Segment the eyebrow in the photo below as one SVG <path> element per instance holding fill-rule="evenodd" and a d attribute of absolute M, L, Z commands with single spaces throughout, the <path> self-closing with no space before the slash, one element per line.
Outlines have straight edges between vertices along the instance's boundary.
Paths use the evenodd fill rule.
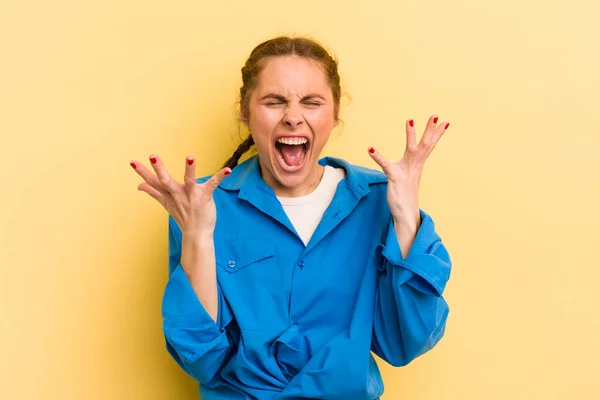
<path fill-rule="evenodd" d="M 264 96 L 260 98 L 261 101 L 267 99 L 275 99 L 284 102 L 288 100 L 283 96 L 278 94 L 273 93 L 269 93 Z M 318 94 L 314 93 L 303 96 L 302 100 L 300 101 L 304 101 L 313 98 L 318 98 L 324 100 L 322 101 L 326 101 L 326 99 L 322 96 Z"/>

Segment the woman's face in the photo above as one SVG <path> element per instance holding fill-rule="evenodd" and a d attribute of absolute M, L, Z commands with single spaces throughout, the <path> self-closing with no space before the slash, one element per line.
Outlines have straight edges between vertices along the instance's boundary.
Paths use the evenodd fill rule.
<path fill-rule="evenodd" d="M 258 151 L 262 175 L 266 183 L 273 188 L 276 195 L 286 197 L 298 197 L 309 193 L 316 188 L 321 180 L 323 169 L 318 163 L 320 154 L 336 124 L 336 110 L 331 89 L 320 63 L 311 59 L 294 56 L 282 56 L 267 59 L 259 77 L 259 85 L 252 91 L 249 102 L 249 120 L 245 122 L 251 132 Z"/>

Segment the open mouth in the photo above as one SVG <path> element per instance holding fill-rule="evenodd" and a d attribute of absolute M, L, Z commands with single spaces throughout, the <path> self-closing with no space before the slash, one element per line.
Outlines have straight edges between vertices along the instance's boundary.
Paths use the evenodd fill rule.
<path fill-rule="evenodd" d="M 308 151 L 310 147 L 308 139 L 305 137 L 280 137 L 275 144 L 275 150 L 277 158 L 282 168 L 287 172 L 292 172 L 300 169 L 304 164 Z"/>

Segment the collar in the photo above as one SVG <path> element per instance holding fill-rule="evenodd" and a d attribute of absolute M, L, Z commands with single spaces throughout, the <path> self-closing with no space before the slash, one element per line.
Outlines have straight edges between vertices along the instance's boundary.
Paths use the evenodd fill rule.
<path fill-rule="evenodd" d="M 258 157 L 256 154 L 233 169 L 231 174 L 220 184 L 220 188 L 230 191 L 240 191 L 240 194 L 255 190 L 273 193 L 272 189 L 265 183 L 260 173 L 260 169 Z M 383 173 L 379 171 L 351 164 L 344 160 L 332 157 L 325 157 L 319 160 L 319 164 L 323 166 L 327 165 L 338 168 L 345 168 L 347 176 L 347 183 L 350 188 L 362 197 L 370 192 L 370 185 L 375 184 L 387 183 L 387 176 Z"/>

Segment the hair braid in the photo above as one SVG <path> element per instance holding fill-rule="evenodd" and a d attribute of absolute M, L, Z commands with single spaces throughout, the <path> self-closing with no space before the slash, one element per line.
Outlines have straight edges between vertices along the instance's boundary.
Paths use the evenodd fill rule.
<path fill-rule="evenodd" d="M 224 163 L 223 168 L 228 167 L 232 169 L 238 165 L 239 160 L 243 154 L 247 152 L 254 145 L 254 141 L 252 135 L 249 135 L 238 147 L 230 158 Z"/>

